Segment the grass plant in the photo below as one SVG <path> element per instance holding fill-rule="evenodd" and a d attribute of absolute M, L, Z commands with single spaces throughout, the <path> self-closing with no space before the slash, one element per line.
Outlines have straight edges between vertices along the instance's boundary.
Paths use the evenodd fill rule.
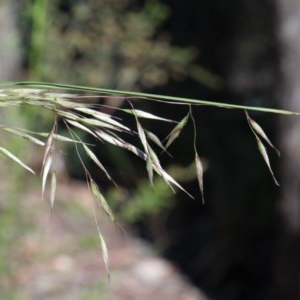
<path fill-rule="evenodd" d="M 254 135 L 263 158 L 276 184 L 278 183 L 272 171 L 266 148 L 268 145 L 279 154 L 278 150 L 273 145 L 261 127 L 249 116 L 249 112 L 254 111 L 287 115 L 297 115 L 299 113 L 271 108 L 255 107 L 193 99 L 118 90 L 114 90 L 62 84 L 35 82 L 13 82 L 11 83 L 2 83 L 0 91 L 0 107 L 5 110 L 15 106 L 34 107 L 38 110 L 46 110 L 51 112 L 53 117 L 52 126 L 49 132 L 43 132 L 30 130 L 5 124 L 0 124 L 0 129 L 8 134 L 22 138 L 38 147 L 43 147 L 44 153 L 41 176 L 42 180 L 42 198 L 45 197 L 45 190 L 49 185 L 49 199 L 52 209 L 54 204 L 57 184 L 55 158 L 58 142 L 70 143 L 74 145 L 85 173 L 89 189 L 99 205 L 112 221 L 117 222 L 103 194 L 92 177 L 80 154 L 84 152 L 113 184 L 117 185 L 102 163 L 94 153 L 94 145 L 88 144 L 82 140 L 77 132 L 81 131 L 102 143 L 108 143 L 126 150 L 144 160 L 148 174 L 150 185 L 154 188 L 154 176 L 160 176 L 163 180 L 174 192 L 178 189 L 183 191 L 190 197 L 194 197 L 163 168 L 159 159 L 159 153 L 154 151 L 154 144 L 160 148 L 162 152 L 168 152 L 168 147 L 179 137 L 187 122 L 191 120 L 194 126 L 194 139 L 195 167 L 201 193 L 204 200 L 203 173 L 202 163 L 196 148 L 196 128 L 192 110 L 196 106 L 209 106 L 228 109 L 238 109 L 246 112 L 246 119 Z M 134 108 L 137 101 L 153 101 L 186 106 L 188 113 L 179 121 L 173 120 Z M 135 122 L 135 128 L 131 128 L 121 120 L 100 110 L 105 107 L 96 101 L 102 97 L 121 100 L 128 102 L 130 108 L 113 107 L 122 113 L 131 115 Z M 156 134 L 145 129 L 140 121 L 143 117 L 158 122 L 165 122 L 171 124 L 173 128 L 164 140 L 160 139 Z M 35 174 L 35 170 L 9 149 L 0 145 L 0 155 L 10 159 L 30 173 Z M 109 271 L 108 252 L 107 247 L 95 217 L 105 266 Z M 137 136 L 140 141 L 138 145 L 128 142 L 125 137 Z M 58 133 L 59 127 L 63 127 L 68 134 L 64 135 Z"/>

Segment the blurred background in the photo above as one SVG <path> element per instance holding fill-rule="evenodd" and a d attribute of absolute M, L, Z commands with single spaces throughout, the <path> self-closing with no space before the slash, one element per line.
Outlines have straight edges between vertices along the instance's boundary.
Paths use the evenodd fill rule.
<path fill-rule="evenodd" d="M 0 81 L 27 80 L 56 82 L 170 95 L 247 105 L 281 108 L 300 111 L 299 95 L 300 57 L 300 3 L 296 0 L 197 0 L 72 0 L 0 0 Z M 244 112 L 198 106 L 194 111 L 197 128 L 197 149 L 204 162 L 205 205 L 201 205 L 201 197 L 193 169 L 193 139 L 191 123 L 183 130 L 181 138 L 171 146 L 172 159 L 166 155 L 161 158 L 164 165 L 197 199 L 193 200 L 182 193 L 173 194 L 163 182 L 157 179 L 155 193 L 150 189 L 143 162 L 120 150 L 101 144 L 97 154 L 120 186 L 114 187 L 91 167 L 91 171 L 121 223 L 136 237 L 142 238 L 155 253 L 172 263 L 174 268 L 210 299 L 219 300 L 258 299 L 300 299 L 300 201 L 300 158 L 299 121 L 294 117 L 251 112 L 251 117 L 259 123 L 282 152 L 280 160 L 270 150 L 269 157 L 281 187 L 276 186 L 257 148 L 255 139 L 249 129 Z M 1 165 L 0 240 L 0 289 L 4 299 L 29 299 L 28 282 L 41 277 L 39 270 L 48 268 L 42 263 L 55 252 L 58 256 L 49 261 L 48 269 L 61 271 L 41 286 L 35 286 L 41 293 L 33 299 L 63 299 L 59 289 L 51 294 L 49 290 L 52 280 L 59 280 L 62 288 L 72 281 L 80 285 L 80 276 L 63 277 L 65 268 L 72 271 L 74 262 L 69 256 L 57 254 L 63 252 L 81 255 L 87 270 L 95 257 L 88 254 L 97 246 L 97 237 L 92 218 L 79 196 L 88 197 L 81 190 L 85 176 L 74 150 L 70 147 L 65 150 L 60 180 L 65 186 L 59 195 L 51 225 L 46 204 L 39 202 L 39 181 L 31 179 L 16 167 Z M 23 107 L 1 112 L 1 122 L 33 129 L 49 130 L 51 126 L 51 115 Z M 22 157 L 38 168 L 41 164 L 42 154 L 24 142 L 1 134 L 1 140 Z M 188 112 L 188 108 L 140 101 L 138 107 L 165 117 L 180 120 Z M 110 299 L 101 281 L 101 288 L 97 287 L 97 270 L 91 275 L 93 285 L 69 299 L 97 299 L 101 290 L 102 299 Z M 172 128 L 153 122 L 144 122 L 143 126 L 164 138 Z M 117 233 L 109 228 L 108 245 L 121 245 L 113 239 Z M 55 243 L 69 239 L 73 242 L 69 251 Z M 116 299 L 155 299 L 143 297 L 126 296 L 121 293 Z M 50 232 L 50 236 L 35 232 L 37 225 L 46 220 L 39 230 Z M 205 299 L 201 298 L 185 298 L 178 294 L 169 299 Z M 65 224 L 72 232 L 62 234 Z M 68 194 L 67 186 L 78 193 Z M 77 198 L 75 202 L 67 201 L 73 197 Z M 35 268 L 28 269 L 35 262 Z"/>

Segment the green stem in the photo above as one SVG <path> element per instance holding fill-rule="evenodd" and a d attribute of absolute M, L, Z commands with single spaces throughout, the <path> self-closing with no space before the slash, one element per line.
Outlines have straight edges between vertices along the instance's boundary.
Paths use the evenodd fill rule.
<path fill-rule="evenodd" d="M 162 95 L 128 91 L 107 89 L 73 85 L 56 83 L 35 82 L 27 81 L 23 81 L 21 82 L 16 82 L 0 83 L 0 86 L 22 86 L 39 88 L 56 89 L 62 89 L 75 91 L 80 92 L 85 92 L 114 95 L 124 95 L 124 97 L 136 97 L 143 98 L 147 100 L 153 100 L 157 101 L 164 100 L 170 102 L 174 104 L 187 104 L 207 106 L 217 107 L 229 109 L 240 109 L 245 110 L 279 114 L 286 115 L 299 115 L 300 113 L 291 111 L 271 108 L 259 107 L 240 105 L 218 102 L 188 98 L 181 97 L 177 97 Z"/>

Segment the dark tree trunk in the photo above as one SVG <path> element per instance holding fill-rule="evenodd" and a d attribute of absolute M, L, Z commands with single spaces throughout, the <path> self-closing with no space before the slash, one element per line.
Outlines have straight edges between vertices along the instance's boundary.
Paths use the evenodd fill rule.
<path fill-rule="evenodd" d="M 300 121 L 299 117 L 283 117 L 281 124 L 281 133 L 282 165 L 281 169 L 282 173 L 282 190 L 280 206 L 281 226 L 281 233 L 279 245 L 279 255 L 276 260 L 277 269 L 276 274 L 276 279 L 277 295 L 278 299 L 300 299 Z M 281 45 L 281 61 L 282 83 L 280 94 L 280 107 L 295 111 L 300 111 L 300 0 L 277 0 L 279 21 L 279 37 Z"/>
<path fill-rule="evenodd" d="M 2 1 L 0 4 L 0 45 L 1 43 L 0 52 L 0 81 L 8 81 L 17 80 L 20 75 L 21 63 L 21 53 L 19 39 L 19 34 L 16 23 L 17 15 L 15 9 L 15 1 Z"/>

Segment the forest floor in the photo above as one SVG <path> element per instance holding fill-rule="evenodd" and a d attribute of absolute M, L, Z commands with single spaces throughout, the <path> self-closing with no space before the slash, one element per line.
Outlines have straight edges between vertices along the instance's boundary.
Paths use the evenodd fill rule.
<path fill-rule="evenodd" d="M 47 201 L 41 201 L 41 186 L 26 185 L 27 179 L 18 187 L 10 186 L 2 183 L 0 189 L 0 299 L 23 300 L 91 300 L 95 299 L 112 300 L 203 300 L 207 299 L 201 291 L 191 285 L 180 273 L 175 266 L 158 256 L 149 244 L 134 236 L 127 228 L 125 233 L 103 215 L 98 214 L 99 209 L 95 204 L 85 184 L 81 182 L 61 182 L 58 187 L 56 200 L 52 214 Z M 100 226 L 108 246 L 110 263 L 110 282 L 109 282 L 102 258 L 97 230 L 92 209 L 96 208 Z"/>

